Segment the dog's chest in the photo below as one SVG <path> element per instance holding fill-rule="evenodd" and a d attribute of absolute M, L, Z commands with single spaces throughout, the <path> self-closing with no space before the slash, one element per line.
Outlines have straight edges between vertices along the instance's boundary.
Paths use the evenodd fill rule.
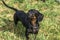
<path fill-rule="evenodd" d="M 34 34 L 38 32 L 38 27 L 31 27 L 27 29 L 29 33 L 34 33 Z"/>

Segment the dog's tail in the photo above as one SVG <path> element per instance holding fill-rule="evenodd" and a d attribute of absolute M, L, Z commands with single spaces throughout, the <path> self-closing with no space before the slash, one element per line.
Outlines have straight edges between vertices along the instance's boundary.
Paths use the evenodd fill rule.
<path fill-rule="evenodd" d="M 15 11 L 19 11 L 17 9 L 9 6 L 3 1 L 5 0 L 2 0 L 3 4 L 7 7 Z"/>

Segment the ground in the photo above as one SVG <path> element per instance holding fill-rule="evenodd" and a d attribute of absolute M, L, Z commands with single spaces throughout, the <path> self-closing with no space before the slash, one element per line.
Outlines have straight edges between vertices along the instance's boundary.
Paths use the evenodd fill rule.
<path fill-rule="evenodd" d="M 38 1 L 34 0 L 5 0 L 6 4 L 8 4 L 10 6 L 17 8 L 17 9 L 25 11 L 27 13 L 28 10 L 31 9 L 36 9 L 40 11 L 38 12 L 41 12 L 44 16 L 43 20 L 42 21 L 41 23 L 40 21 L 40 27 L 39 32 L 37 36 L 36 40 L 60 40 L 60 5 L 57 1 L 56 3 L 55 0 L 46 0 L 46 2 L 45 3 L 39 0 Z M 17 27 L 14 27 L 13 14 L 14 16 L 15 11 L 12 10 L 4 6 L 1 0 L 0 1 L 0 40 L 26 40 L 25 37 L 25 29 L 21 23 L 22 22 L 19 22 Z M 34 39 L 34 35 L 30 34 L 32 35 L 29 35 L 30 39 L 33 40 Z M 15 30 L 14 31 L 14 29 L 15 29 Z"/>

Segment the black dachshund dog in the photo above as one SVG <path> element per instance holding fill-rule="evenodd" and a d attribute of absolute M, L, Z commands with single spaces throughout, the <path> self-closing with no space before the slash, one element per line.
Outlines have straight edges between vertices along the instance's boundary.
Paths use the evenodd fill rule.
<path fill-rule="evenodd" d="M 42 21 L 44 15 L 42 14 L 38 11 L 34 9 L 29 10 L 27 14 L 23 11 L 21 10 L 19 10 L 15 8 L 11 7 L 6 4 L 4 4 L 6 3 L 2 0 L 3 4 L 7 7 L 15 11 L 14 18 L 13 16 L 15 25 L 17 25 L 18 21 L 21 21 L 23 25 L 26 29 L 25 36 L 26 36 L 26 40 L 29 40 L 29 35 L 28 37 L 29 33 L 37 34 L 39 29 L 39 22 Z"/>
<path fill-rule="evenodd" d="M 29 33 L 33 33 L 33 34 L 37 35 L 39 30 L 39 22 L 41 22 L 43 19 L 44 15 L 37 10 L 34 9 L 30 9 L 27 14 L 28 15 L 28 19 L 30 23 L 31 24 L 29 29 L 27 30 L 27 34 L 29 34 Z M 35 38 L 37 37 L 35 36 Z M 30 30 L 29 30 L 30 29 Z M 28 37 L 28 36 L 27 36 Z"/>

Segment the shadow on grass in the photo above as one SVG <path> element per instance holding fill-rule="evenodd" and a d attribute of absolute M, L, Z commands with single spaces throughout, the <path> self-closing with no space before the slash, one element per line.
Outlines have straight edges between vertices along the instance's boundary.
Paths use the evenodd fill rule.
<path fill-rule="evenodd" d="M 10 20 L 4 19 L 4 21 L 6 24 L 6 26 L 0 27 L 0 31 L 5 31 L 3 32 L 8 31 L 14 33 L 16 36 L 21 38 L 22 40 L 25 36 L 25 26 L 24 28 L 21 22 L 18 22 L 18 26 L 16 27 L 14 26 L 14 22 Z"/>

